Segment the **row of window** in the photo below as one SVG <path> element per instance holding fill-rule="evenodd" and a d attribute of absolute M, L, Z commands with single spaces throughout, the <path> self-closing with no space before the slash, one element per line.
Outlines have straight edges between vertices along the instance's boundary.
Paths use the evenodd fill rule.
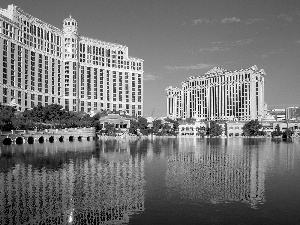
<path fill-rule="evenodd" d="M 141 62 L 137 62 L 125 60 L 124 52 L 121 50 L 115 50 L 107 49 L 103 47 L 93 46 L 88 44 L 82 43 L 80 43 L 79 48 L 80 52 L 79 59 L 80 57 L 80 62 L 91 64 L 98 66 L 103 66 L 115 68 L 121 68 L 130 70 L 134 70 L 141 71 L 142 69 L 142 64 Z"/>
<path fill-rule="evenodd" d="M 16 99 L 18 104 L 21 105 L 26 108 L 30 107 L 32 108 L 37 104 L 41 104 L 45 105 L 57 103 L 60 104 L 62 99 L 60 98 L 48 96 L 25 93 L 21 91 L 17 91 L 13 89 L 3 88 L 3 96 L 2 100 L 4 104 L 10 103 L 13 99 Z M 81 101 L 81 108 L 84 108 L 85 105 L 88 108 L 88 112 L 92 110 L 92 103 L 93 105 L 93 110 L 105 109 L 114 110 L 124 110 L 129 112 L 130 106 L 130 104 L 119 104 L 111 103 L 97 102 Z M 132 105 L 131 108 L 134 115 L 137 109 L 137 111 L 139 116 L 141 116 L 142 105 Z M 69 108 L 70 104 L 69 99 L 65 99 L 64 101 L 65 105 L 65 109 L 70 110 Z M 77 111 L 76 110 L 76 103 L 77 103 L 76 99 L 72 99 L 73 106 L 73 110 Z M 9 101 L 8 97 L 10 97 Z"/>
<path fill-rule="evenodd" d="M 60 104 L 61 102 L 61 98 L 53 97 L 27 93 L 20 91 L 3 87 L 3 98 L 2 100 L 4 104 L 9 103 L 14 99 L 15 99 L 17 104 L 21 105 L 26 108 L 31 107 L 32 109 L 35 105 L 35 104 L 37 100 L 37 104 L 41 104 L 44 102 L 45 105 L 57 103 Z M 31 100 L 31 105 L 29 105 L 29 103 Z M 10 97 L 9 99 L 7 98 Z M 21 101 L 23 100 L 24 102 Z"/>
<path fill-rule="evenodd" d="M 0 33 L 1 33 L 9 37 L 30 47 L 32 47 L 40 50 L 57 57 L 61 57 L 61 40 L 60 36 L 48 31 L 34 25 L 30 25 L 30 27 L 27 27 L 22 25 L 18 28 L 11 24 L 4 21 L 0 21 Z"/>

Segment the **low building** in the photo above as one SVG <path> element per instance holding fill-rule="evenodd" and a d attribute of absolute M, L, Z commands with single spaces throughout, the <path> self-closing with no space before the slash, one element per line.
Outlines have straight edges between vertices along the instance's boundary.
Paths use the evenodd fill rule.
<path fill-rule="evenodd" d="M 230 137 L 235 137 L 242 136 L 243 132 L 243 127 L 245 123 L 241 122 L 228 122 L 227 125 L 227 136 Z"/>
<path fill-rule="evenodd" d="M 100 125 L 102 128 L 106 125 L 104 124 L 114 124 L 115 126 L 115 128 L 126 129 L 130 127 L 130 119 L 122 116 L 118 114 L 108 114 L 108 115 L 99 119 Z"/>
<path fill-rule="evenodd" d="M 262 132 L 263 130 L 266 134 L 266 135 L 270 137 L 271 135 L 272 137 L 272 133 L 275 129 L 274 127 L 274 123 L 273 122 L 275 121 L 270 122 L 265 121 L 261 123 L 262 127 Z"/>
<path fill-rule="evenodd" d="M 206 124 L 201 122 L 196 122 L 193 124 L 183 124 L 179 125 L 179 136 L 204 136 L 206 132 Z"/>

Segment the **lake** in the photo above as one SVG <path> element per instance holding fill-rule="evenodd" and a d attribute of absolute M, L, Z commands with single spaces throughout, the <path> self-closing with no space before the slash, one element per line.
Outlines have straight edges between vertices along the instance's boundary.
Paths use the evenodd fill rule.
<path fill-rule="evenodd" d="M 0 224 L 143 224 L 285 224 L 300 224 L 300 140 L 287 141 L 266 139 L 251 139 L 241 138 L 219 139 L 183 138 L 156 138 L 158 139 L 120 140 L 108 140 L 43 143 L 4 146 L 0 144 Z"/>

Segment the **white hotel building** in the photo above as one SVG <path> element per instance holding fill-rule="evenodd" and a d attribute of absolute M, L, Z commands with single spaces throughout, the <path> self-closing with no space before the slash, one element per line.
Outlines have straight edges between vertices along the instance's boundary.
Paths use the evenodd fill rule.
<path fill-rule="evenodd" d="M 260 120 L 265 115 L 266 107 L 264 100 L 264 78 L 266 74 L 263 69 L 259 70 L 256 66 L 249 67 L 251 68 L 232 71 L 228 71 L 218 67 L 212 69 L 203 75 L 189 77 L 187 81 L 182 82 L 182 89 L 170 87 L 166 88 L 167 94 L 167 116 L 171 118 L 194 118 L 200 120 L 235 120 L 248 121 L 254 119 Z"/>
<path fill-rule="evenodd" d="M 90 112 L 96 110 L 117 110 L 125 111 L 130 115 L 143 116 L 143 59 L 128 57 L 128 47 L 85 37 L 79 35 L 77 23 L 71 16 L 63 21 L 63 26 L 62 30 L 44 22 L 30 15 L 13 5 L 9 5 L 7 9 L 0 8 L 0 103 L 9 104 L 14 98 L 21 111 L 32 108 L 37 105 L 59 104 L 69 111 L 79 111 Z"/>

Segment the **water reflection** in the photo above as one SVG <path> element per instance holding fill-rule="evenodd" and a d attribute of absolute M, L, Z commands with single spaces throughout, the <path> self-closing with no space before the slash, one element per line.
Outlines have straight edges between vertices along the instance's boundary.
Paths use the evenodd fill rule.
<path fill-rule="evenodd" d="M 298 140 L 291 142 L 286 142 L 280 141 L 276 140 L 278 141 L 274 141 L 273 145 L 274 147 L 268 151 L 268 155 L 267 159 L 268 163 L 268 173 L 273 174 L 281 174 L 292 173 L 298 170 L 299 172 L 300 150 L 300 145 Z"/>
<path fill-rule="evenodd" d="M 255 208 L 259 204 L 265 203 L 265 178 L 268 168 L 273 172 L 275 167 L 282 173 L 287 170 L 294 168 L 295 158 L 299 158 L 299 142 L 287 143 L 282 142 L 274 143 L 265 140 L 249 139 L 237 139 L 233 140 L 221 139 L 216 139 L 201 141 L 198 139 L 180 139 L 178 150 L 167 159 L 167 166 L 166 181 L 168 189 L 168 194 L 171 199 L 175 197 L 196 201 L 216 203 L 221 203 L 233 201 L 244 202 Z"/>
<path fill-rule="evenodd" d="M 220 146 L 220 140 L 211 141 L 199 143 L 196 139 L 192 145 L 190 140 L 186 139 L 182 139 L 179 143 L 179 150 L 168 158 L 167 165 L 166 182 L 169 189 L 168 194 L 172 197 L 176 196 L 193 200 L 215 203 L 233 201 L 239 201 L 246 202 L 254 206 L 259 203 L 264 202 L 264 180 L 265 166 L 262 155 L 264 151 L 258 151 L 258 149 L 249 149 L 245 144 L 235 148 L 225 140 L 221 148 L 215 146 Z"/>
<path fill-rule="evenodd" d="M 1 168 L 0 179 L 0 224 L 64 224 L 69 223 L 80 224 L 111 223 L 128 222 L 131 214 L 144 210 L 144 160 L 136 155 L 130 155 L 126 145 L 121 148 L 112 148 L 111 143 L 107 143 L 103 145 L 97 145 L 93 147 L 89 145 L 89 149 L 84 148 L 80 150 L 78 148 L 71 150 L 64 146 L 65 151 L 58 150 L 57 154 L 52 154 L 54 150 L 45 147 L 44 151 L 34 149 L 28 150 L 24 150 L 26 154 L 6 151 L 4 158 L 2 149 L 1 163 L 5 160 L 9 160 L 8 164 Z M 60 166 L 57 165 L 56 161 L 60 161 Z M 107 144 L 109 148 L 105 147 Z"/>
<path fill-rule="evenodd" d="M 223 203 L 243 203 L 253 209 L 257 210 L 268 202 L 276 206 L 281 205 L 280 197 L 271 186 L 286 176 L 286 186 L 282 185 L 282 190 L 286 192 L 285 198 L 287 199 L 290 179 L 294 181 L 294 189 L 299 191 L 300 163 L 300 148 L 298 141 L 286 142 L 261 139 L 197 139 L 191 138 L 167 139 L 151 140 L 144 139 L 133 141 L 82 141 L 28 144 L 7 146 L 0 145 L 0 224 L 130 224 L 130 220 L 142 212 L 150 218 L 158 215 L 153 210 L 160 204 L 167 207 L 170 202 L 176 205 L 174 213 L 179 214 L 182 206 L 189 207 L 186 202 L 194 202 L 208 205 L 219 206 Z M 297 205 L 292 198 L 299 196 L 299 192 L 294 192 L 288 202 L 296 209 Z M 291 210 L 280 213 L 287 216 Z M 153 182 L 159 179 L 161 183 Z M 152 187 L 159 184 L 159 188 Z M 152 198 L 153 194 L 158 197 Z"/>

